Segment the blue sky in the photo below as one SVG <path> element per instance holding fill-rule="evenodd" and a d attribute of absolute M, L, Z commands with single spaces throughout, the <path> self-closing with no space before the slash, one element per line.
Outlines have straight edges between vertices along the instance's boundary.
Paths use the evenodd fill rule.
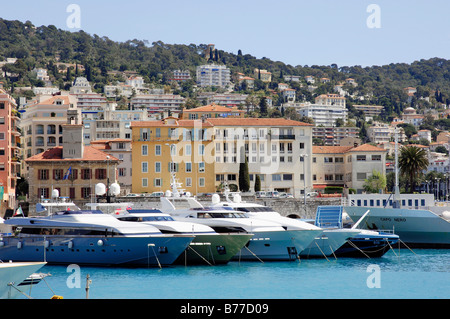
<path fill-rule="evenodd" d="M 71 13 L 66 12 L 68 4 L 76 4 L 80 7 L 81 29 L 88 33 L 107 37 L 116 41 L 125 41 L 134 38 L 151 42 L 160 40 L 170 44 L 203 44 L 214 43 L 219 50 L 236 53 L 239 49 L 258 58 L 265 57 L 293 65 L 329 65 L 335 62 L 339 66 L 361 65 L 365 66 L 404 62 L 409 63 L 417 60 L 435 57 L 450 58 L 450 20 L 448 16 L 450 1 L 446 0 L 421 1 L 389 0 L 309 0 L 280 0 L 276 1 L 260 0 L 190 0 L 142 1 L 132 0 L 68 0 L 2 1 L 0 17 L 9 20 L 31 21 L 36 26 L 53 24 L 60 29 L 78 31 L 68 28 L 66 21 Z M 380 28 L 369 28 L 366 21 L 374 12 L 366 12 L 369 4 L 376 4 L 380 10 Z"/>

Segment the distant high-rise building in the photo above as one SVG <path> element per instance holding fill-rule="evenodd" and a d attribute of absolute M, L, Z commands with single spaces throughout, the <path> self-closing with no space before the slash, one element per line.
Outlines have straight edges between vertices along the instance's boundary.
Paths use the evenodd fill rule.
<path fill-rule="evenodd" d="M 204 65 L 197 67 L 197 84 L 202 87 L 213 86 L 220 87 L 224 88 L 230 84 L 231 72 L 226 66 L 222 65 L 216 65 L 212 64 L 210 65 Z"/>

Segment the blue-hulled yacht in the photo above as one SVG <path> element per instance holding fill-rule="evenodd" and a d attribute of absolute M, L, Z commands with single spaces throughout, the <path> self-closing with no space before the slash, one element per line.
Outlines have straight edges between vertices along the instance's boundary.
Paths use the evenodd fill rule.
<path fill-rule="evenodd" d="M 140 223 L 130 223 L 121 221 L 111 215 L 105 214 L 98 210 L 63 210 L 47 216 L 25 217 L 12 217 L 3 222 L 12 227 L 13 234 L 0 237 L 0 259 L 16 261 L 44 261 L 50 264 L 66 264 L 120 266 L 158 266 L 171 265 L 184 251 L 195 237 L 191 235 L 163 234 L 153 226 Z"/>

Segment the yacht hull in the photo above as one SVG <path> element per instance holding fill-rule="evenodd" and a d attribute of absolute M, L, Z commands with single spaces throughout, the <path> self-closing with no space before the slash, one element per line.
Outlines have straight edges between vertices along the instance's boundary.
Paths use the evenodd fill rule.
<path fill-rule="evenodd" d="M 253 234 L 247 234 L 232 233 L 228 234 L 214 234 L 202 235 L 196 234 L 194 239 L 185 251 L 185 252 L 178 257 L 175 263 L 178 264 L 188 265 L 197 264 L 212 264 L 210 265 L 224 264 L 228 263 L 231 259 L 235 255 L 246 245 L 253 236 Z"/>
<path fill-rule="evenodd" d="M 335 251 L 339 249 L 343 245 L 347 242 L 347 240 L 359 234 L 360 230 L 344 229 L 325 229 L 321 235 L 315 238 L 313 242 L 305 249 L 301 252 L 300 257 L 307 258 L 316 258 L 333 256 Z"/>
<path fill-rule="evenodd" d="M 349 206 L 344 208 L 347 213 L 352 220 L 358 220 L 368 209 L 370 212 L 360 227 L 365 229 L 378 230 L 392 230 L 399 236 L 401 241 L 405 243 L 410 247 L 425 248 L 450 248 L 450 222 L 428 210 L 412 209 L 402 209 L 369 207 Z"/>
<path fill-rule="evenodd" d="M 171 265 L 182 253 L 193 239 L 193 236 L 162 236 L 140 237 L 111 237 L 89 236 L 78 237 L 54 236 L 30 236 L 3 237 L 0 243 L 0 259 L 16 261 L 45 261 L 49 264 L 69 264 L 111 266 L 158 266 Z"/>
<path fill-rule="evenodd" d="M 322 228 L 317 230 L 304 230 L 255 232 L 253 238 L 235 255 L 233 259 L 239 260 L 288 261 L 297 260 L 300 252 L 304 250 L 314 239 L 317 236 L 323 232 Z"/>
<path fill-rule="evenodd" d="M 47 263 L 44 262 L 6 262 L 0 264 L 0 299 L 14 299 L 19 297 L 22 294 L 10 285 L 13 285 L 16 287 L 28 277 L 41 268 Z"/>
<path fill-rule="evenodd" d="M 399 236 L 390 234 L 383 233 L 375 234 L 366 234 L 362 233 L 350 239 L 335 252 L 336 257 L 365 257 L 374 258 L 381 257 L 393 247 L 393 245 L 397 244 L 399 240 Z"/>

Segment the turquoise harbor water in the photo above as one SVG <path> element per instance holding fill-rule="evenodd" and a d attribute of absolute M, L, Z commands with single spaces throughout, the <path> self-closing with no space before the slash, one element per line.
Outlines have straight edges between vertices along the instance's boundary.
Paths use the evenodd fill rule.
<path fill-rule="evenodd" d="M 220 266 L 174 266 L 162 269 L 154 268 L 140 268 L 136 269 L 118 268 L 80 267 L 78 272 L 68 271 L 66 266 L 45 266 L 41 271 L 52 275 L 31 289 L 31 297 L 38 299 L 50 299 L 54 294 L 62 296 L 66 299 L 86 299 L 86 276 L 89 275 L 92 282 L 89 289 L 89 299 L 314 299 L 331 298 L 336 299 L 351 298 L 364 299 L 368 298 L 383 299 L 450 299 L 450 250 L 436 250 L 418 249 L 413 252 L 406 249 L 389 251 L 384 257 L 371 259 L 363 258 L 316 259 L 309 260 L 303 259 L 299 262 L 233 262 Z"/>

